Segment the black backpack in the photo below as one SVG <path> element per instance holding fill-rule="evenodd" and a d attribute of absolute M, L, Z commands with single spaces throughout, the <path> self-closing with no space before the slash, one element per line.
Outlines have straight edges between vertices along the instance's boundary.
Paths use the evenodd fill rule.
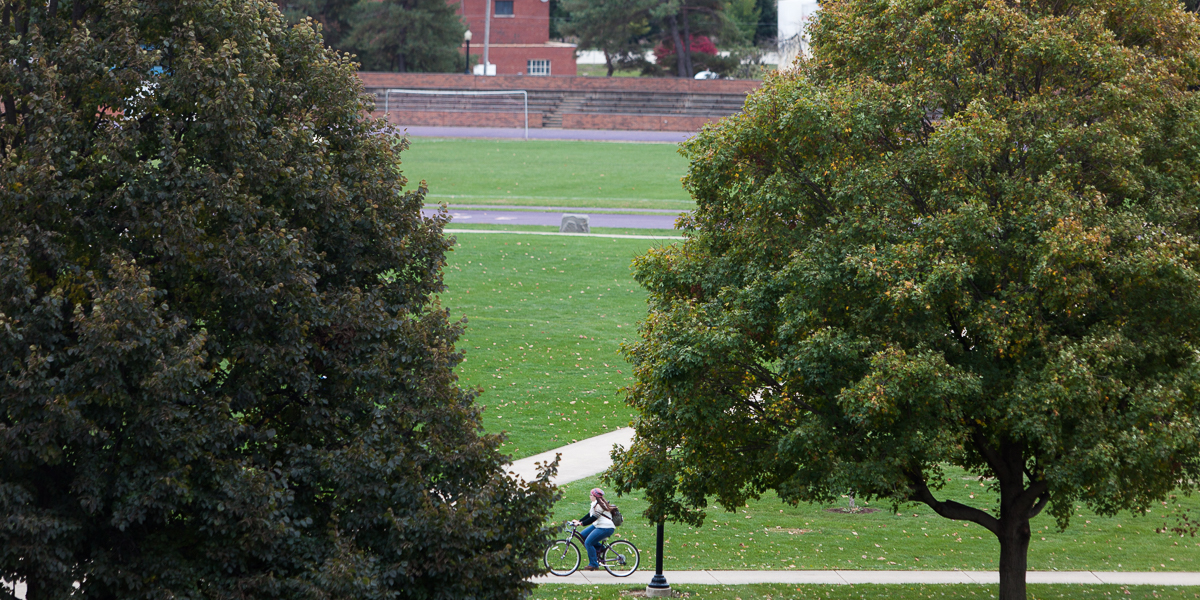
<path fill-rule="evenodd" d="M 614 525 L 618 527 L 623 524 L 623 516 L 619 510 L 616 506 L 612 506 L 610 513 L 611 517 L 610 518 Z"/>

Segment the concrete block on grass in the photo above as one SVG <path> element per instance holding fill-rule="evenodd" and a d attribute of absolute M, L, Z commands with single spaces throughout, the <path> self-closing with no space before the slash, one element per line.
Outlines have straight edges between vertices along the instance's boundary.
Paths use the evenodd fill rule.
<path fill-rule="evenodd" d="M 590 233 L 589 219 L 589 215 L 585 214 L 563 214 L 560 226 L 560 232 L 565 233 Z"/>

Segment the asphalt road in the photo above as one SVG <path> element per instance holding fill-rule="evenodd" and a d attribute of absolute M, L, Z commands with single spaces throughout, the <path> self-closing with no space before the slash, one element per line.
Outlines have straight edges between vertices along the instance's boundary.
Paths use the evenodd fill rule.
<path fill-rule="evenodd" d="M 560 226 L 564 212 L 489 211 L 485 210 L 463 210 L 451 209 L 450 212 L 453 225 L 477 223 L 487 224 Z M 673 229 L 677 215 L 643 214 L 619 214 L 589 213 L 585 208 L 568 214 L 588 214 L 590 227 L 645 229 Z M 437 210 L 423 209 L 422 213 L 427 216 L 435 214 Z"/>

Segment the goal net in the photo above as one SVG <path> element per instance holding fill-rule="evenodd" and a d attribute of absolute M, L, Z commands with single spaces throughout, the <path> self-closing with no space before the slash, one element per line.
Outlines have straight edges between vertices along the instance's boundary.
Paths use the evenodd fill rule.
<path fill-rule="evenodd" d="M 524 90 L 491 90 L 485 91 L 463 90 L 393 89 L 388 89 L 383 92 L 384 109 L 385 115 L 393 111 L 424 112 L 518 113 L 524 116 L 524 137 L 528 139 L 528 93 Z"/>

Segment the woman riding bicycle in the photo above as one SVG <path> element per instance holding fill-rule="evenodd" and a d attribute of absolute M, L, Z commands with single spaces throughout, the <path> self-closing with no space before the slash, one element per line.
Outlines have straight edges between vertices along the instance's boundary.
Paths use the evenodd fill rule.
<path fill-rule="evenodd" d="M 612 535 L 615 531 L 615 526 L 612 520 L 612 506 L 604 498 L 604 493 L 600 488 L 595 488 L 590 491 L 591 499 L 591 508 L 586 516 L 573 522 L 577 525 L 590 525 L 578 534 L 585 540 L 585 547 L 590 561 L 585 570 L 594 571 L 599 568 L 598 549 L 602 541 Z"/>

